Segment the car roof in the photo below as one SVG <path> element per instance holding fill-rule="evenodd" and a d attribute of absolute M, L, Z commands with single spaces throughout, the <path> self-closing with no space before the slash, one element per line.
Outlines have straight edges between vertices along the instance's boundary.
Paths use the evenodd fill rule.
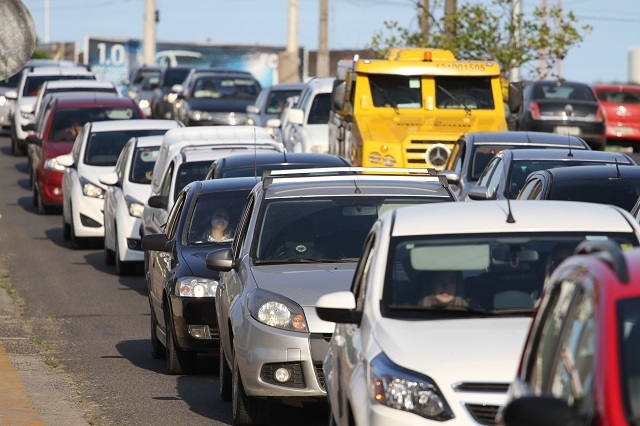
<path fill-rule="evenodd" d="M 304 88 L 304 83 L 278 83 L 280 84 L 276 84 L 269 86 L 266 87 L 265 90 L 272 91 L 283 91 L 297 89 L 302 90 L 300 89 Z"/>
<path fill-rule="evenodd" d="M 232 143 L 240 141 L 244 142 L 254 140 L 254 134 L 256 140 L 263 142 L 268 141 L 273 142 L 273 139 L 264 128 L 255 126 L 238 126 L 225 125 L 221 126 L 205 126 L 183 127 L 174 129 L 168 132 L 165 136 L 165 145 L 171 145 L 178 142 L 185 143 L 192 141 L 201 141 L 206 140 Z"/>
<path fill-rule="evenodd" d="M 28 72 L 28 76 L 51 75 L 94 75 L 93 73 L 85 68 L 81 67 L 54 67 L 44 66 L 34 68 Z"/>
<path fill-rule="evenodd" d="M 588 144 L 582 139 L 575 136 L 562 135 L 553 133 L 545 132 L 515 131 L 506 131 L 502 132 L 471 132 L 462 136 L 475 145 L 488 144 L 494 145 L 499 143 L 503 143 L 511 145 L 540 145 L 569 146 L 577 149 L 581 146 L 589 150 Z"/>
<path fill-rule="evenodd" d="M 295 163 L 318 164 L 333 164 L 343 166 L 347 166 L 348 162 L 341 157 L 331 154 L 309 153 L 274 152 L 267 152 L 240 154 L 219 158 L 215 162 L 224 164 L 224 169 L 232 169 L 238 167 L 242 167 L 255 164 L 259 165 L 272 164 Z"/>
<path fill-rule="evenodd" d="M 324 93 L 328 93 L 332 92 L 333 88 L 333 82 L 335 81 L 335 77 L 314 77 L 306 83 L 309 88 L 316 92 Z"/>
<path fill-rule="evenodd" d="M 213 192 L 240 189 L 246 189 L 251 190 L 261 179 L 257 177 L 236 177 L 232 178 L 220 179 L 201 181 L 200 193 Z"/>
<path fill-rule="evenodd" d="M 634 164 L 633 160 L 625 154 L 618 152 L 608 152 L 602 151 L 580 150 L 546 149 L 508 149 L 500 152 L 497 156 L 511 156 L 512 160 L 548 160 L 561 159 L 574 161 L 579 160 L 601 161 L 606 162 L 613 162 L 615 158 L 622 164 Z"/>
<path fill-rule="evenodd" d="M 92 122 L 91 127 L 91 133 L 101 132 L 105 132 L 121 130 L 150 129 L 172 129 L 178 126 L 177 122 L 173 120 L 153 119 L 131 119 L 127 120 L 112 120 L 108 121 Z"/>
<path fill-rule="evenodd" d="M 141 136 L 136 138 L 136 145 L 138 148 L 155 147 L 160 147 L 163 137 L 162 135 L 153 135 L 151 136 Z"/>
<path fill-rule="evenodd" d="M 619 208 L 610 205 L 565 201 L 553 201 L 535 202 L 523 200 L 488 200 L 484 201 L 448 203 L 435 203 L 427 205 L 406 207 L 396 210 L 392 236 L 432 235 L 456 235 L 494 233 L 544 232 L 603 232 L 632 233 L 636 230 L 631 223 L 632 219 L 630 215 Z M 511 224 L 506 220 L 510 210 L 515 221 Z M 435 218 L 435 220 L 424 220 L 428 217 Z"/>
<path fill-rule="evenodd" d="M 121 97 L 114 94 L 83 92 L 77 92 L 73 93 L 55 95 L 57 102 L 56 108 L 90 107 L 98 104 L 106 106 L 119 107 L 129 107 L 136 108 L 135 104 L 128 98 Z"/>
<path fill-rule="evenodd" d="M 640 166 L 627 166 L 619 168 L 614 165 L 607 165 L 603 166 L 587 166 L 559 167 L 542 171 L 550 174 L 554 181 L 561 180 L 565 180 L 606 179 L 621 179 L 630 178 L 636 179 L 640 178 Z"/>
<path fill-rule="evenodd" d="M 80 87 L 95 88 L 95 87 L 102 88 L 111 88 L 115 86 L 113 82 L 100 81 L 96 80 L 82 80 L 75 79 L 71 80 L 55 80 L 47 81 L 43 84 L 50 89 L 57 88 Z"/>

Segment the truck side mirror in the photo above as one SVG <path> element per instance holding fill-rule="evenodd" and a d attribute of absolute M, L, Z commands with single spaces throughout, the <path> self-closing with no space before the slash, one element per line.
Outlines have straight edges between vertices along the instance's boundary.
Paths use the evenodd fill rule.
<path fill-rule="evenodd" d="M 513 114 L 517 114 L 521 110 L 523 102 L 522 86 L 522 82 L 516 82 L 514 83 L 509 83 L 508 92 L 508 99 L 509 111 Z"/>
<path fill-rule="evenodd" d="M 340 111 L 344 110 L 346 101 L 345 97 L 346 95 L 346 83 L 344 80 L 340 80 L 336 79 L 333 83 L 333 88 L 331 98 L 331 103 L 333 111 Z"/>

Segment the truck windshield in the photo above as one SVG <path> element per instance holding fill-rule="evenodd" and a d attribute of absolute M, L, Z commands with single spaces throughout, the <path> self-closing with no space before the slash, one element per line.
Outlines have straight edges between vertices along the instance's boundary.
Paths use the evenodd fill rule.
<path fill-rule="evenodd" d="M 369 81 L 374 107 L 409 108 L 422 108 L 422 93 L 420 76 L 379 75 L 369 75 Z"/>
<path fill-rule="evenodd" d="M 491 77 L 452 77 L 435 77 L 436 93 L 436 107 L 440 109 L 482 109 L 493 110 L 495 107 L 491 86 Z"/>

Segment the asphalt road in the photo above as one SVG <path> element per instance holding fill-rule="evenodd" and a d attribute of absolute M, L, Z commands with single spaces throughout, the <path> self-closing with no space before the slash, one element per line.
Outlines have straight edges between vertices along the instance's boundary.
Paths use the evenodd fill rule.
<path fill-rule="evenodd" d="M 164 360 L 153 360 L 150 354 L 150 325 L 149 308 L 143 276 L 117 277 L 112 266 L 105 265 L 102 247 L 74 251 L 62 235 L 62 223 L 60 214 L 39 216 L 32 204 L 25 157 L 13 157 L 10 152 L 10 142 L 6 135 L 0 135 L 0 263 L 8 272 L 10 285 L 24 301 L 24 322 L 30 326 L 31 339 L 43 349 L 47 364 L 62 381 L 69 381 L 74 393 L 72 400 L 83 411 L 88 422 L 97 425 L 197 425 L 201 424 L 232 425 L 231 404 L 222 401 L 218 395 L 218 359 L 209 355 L 200 356 L 198 372 L 192 376 L 172 376 L 166 374 Z M 309 409 L 275 407 L 276 424 L 321 424 L 328 418 L 324 407 Z"/>

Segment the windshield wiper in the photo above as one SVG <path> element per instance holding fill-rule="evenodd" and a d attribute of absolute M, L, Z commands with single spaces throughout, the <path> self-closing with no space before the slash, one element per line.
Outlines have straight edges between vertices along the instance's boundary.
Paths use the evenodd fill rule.
<path fill-rule="evenodd" d="M 492 316 L 511 315 L 521 315 L 526 314 L 531 315 L 535 309 L 532 308 L 507 308 L 503 309 L 493 309 L 487 312 Z"/>
<path fill-rule="evenodd" d="M 390 95 L 374 82 L 370 80 L 371 85 L 378 89 L 384 97 L 389 103 L 397 114 L 399 115 L 400 113 L 397 103 L 389 96 Z"/>
<path fill-rule="evenodd" d="M 276 259 L 272 259 L 262 260 L 256 261 L 256 264 L 270 264 L 293 263 L 347 263 L 352 262 L 352 260 L 340 259 L 316 258 L 309 258 L 291 257 L 293 258 Z"/>
<path fill-rule="evenodd" d="M 457 97 L 450 91 L 442 86 L 438 84 L 437 87 L 450 97 L 452 99 L 464 108 L 467 114 L 471 115 L 471 111 L 469 107 L 461 100 Z"/>

